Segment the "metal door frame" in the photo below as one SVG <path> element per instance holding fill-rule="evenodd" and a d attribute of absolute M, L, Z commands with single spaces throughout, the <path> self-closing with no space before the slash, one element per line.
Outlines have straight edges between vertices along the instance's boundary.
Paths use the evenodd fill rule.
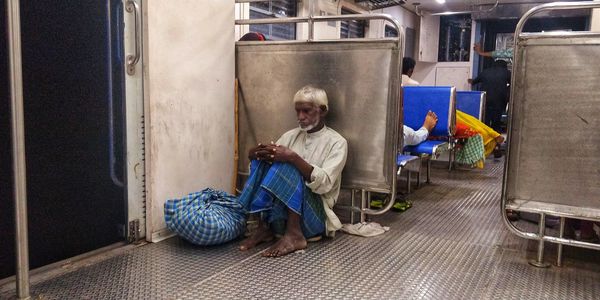
<path fill-rule="evenodd" d="M 128 56 L 124 72 L 130 75 L 125 78 L 126 92 L 125 98 L 126 106 L 126 141 L 125 146 L 127 161 L 126 171 L 128 184 L 127 195 L 128 221 L 134 225 L 133 230 L 130 224 L 126 234 L 130 240 L 141 238 L 142 229 L 135 227 L 136 221 L 141 219 L 140 226 L 145 226 L 145 196 L 143 94 L 141 55 L 142 12 L 140 8 L 141 0 L 124 0 L 123 6 L 133 14 L 130 18 L 124 11 L 124 21 L 126 28 L 124 32 L 125 51 L 129 51 L 129 44 L 133 44 L 133 55 Z M 11 118 L 13 153 L 14 190 L 16 234 L 15 238 L 16 252 L 16 295 L 18 299 L 30 299 L 29 264 L 27 221 L 27 208 L 25 154 L 25 141 L 23 99 L 20 12 L 20 0 L 9 0 L 4 2 L 7 9 L 8 39 L 11 100 Z M 134 23 L 133 38 L 127 24 L 131 24 L 132 17 Z"/>

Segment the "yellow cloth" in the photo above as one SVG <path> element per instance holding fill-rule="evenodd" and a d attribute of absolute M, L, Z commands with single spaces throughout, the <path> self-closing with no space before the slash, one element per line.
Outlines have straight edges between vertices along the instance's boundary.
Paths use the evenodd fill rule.
<path fill-rule="evenodd" d="M 482 136 L 484 145 L 485 153 L 485 157 L 489 156 L 495 148 L 497 144 L 496 139 L 500 134 L 480 121 L 476 118 L 461 111 L 456 110 L 456 118 L 457 122 L 461 122 L 477 132 Z M 483 162 L 479 162 L 477 167 L 483 167 Z"/>

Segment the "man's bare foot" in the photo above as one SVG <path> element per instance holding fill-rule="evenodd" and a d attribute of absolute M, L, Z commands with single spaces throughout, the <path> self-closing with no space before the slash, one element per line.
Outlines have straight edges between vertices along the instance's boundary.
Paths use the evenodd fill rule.
<path fill-rule="evenodd" d="M 264 226 L 259 225 L 256 232 L 251 236 L 247 238 L 242 241 L 239 247 L 240 251 L 246 251 L 250 249 L 263 242 L 268 242 L 274 239 L 273 234 L 270 229 Z"/>
<path fill-rule="evenodd" d="M 304 236 L 300 235 L 290 234 L 286 233 L 281 239 L 269 248 L 262 253 L 262 256 L 267 257 L 276 257 L 283 256 L 298 250 L 305 249 L 307 246 L 307 242 Z"/>

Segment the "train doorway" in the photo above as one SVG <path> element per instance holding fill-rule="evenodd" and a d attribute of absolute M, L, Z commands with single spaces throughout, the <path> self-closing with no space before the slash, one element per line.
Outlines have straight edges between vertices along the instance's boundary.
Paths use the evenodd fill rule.
<path fill-rule="evenodd" d="M 128 123 L 137 123 L 136 127 L 143 129 L 143 119 L 128 120 L 131 111 L 127 111 L 128 83 L 125 32 L 126 7 L 121 0 L 91 1 L 74 4 L 46 0 L 42 1 L 23 0 L 21 4 L 21 23 L 27 178 L 29 245 L 30 265 L 32 269 L 107 246 L 127 239 L 129 231 L 130 186 L 138 187 L 142 185 L 129 179 L 131 160 L 128 156 Z M 15 275 L 13 181 L 11 151 L 9 77 L 6 63 L 1 63 L 0 68 L 0 135 L 2 142 L 0 160 L 0 279 Z M 1 59 L 7 63 L 6 9 L 3 4 L 0 10 L 2 39 Z M 133 133 L 135 140 L 143 141 Z"/>

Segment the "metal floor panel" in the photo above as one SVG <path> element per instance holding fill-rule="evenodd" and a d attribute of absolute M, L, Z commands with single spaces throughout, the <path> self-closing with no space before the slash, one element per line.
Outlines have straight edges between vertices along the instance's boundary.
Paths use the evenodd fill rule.
<path fill-rule="evenodd" d="M 32 287 L 33 295 L 42 295 L 42 299 L 322 299 L 600 299 L 600 252 L 566 246 L 562 268 L 537 269 L 528 264 L 527 260 L 535 257 L 537 242 L 522 239 L 509 232 L 502 223 L 499 204 L 503 162 L 488 160 L 485 170 L 459 170 L 448 172 L 441 166 L 433 168 L 432 185 L 426 185 L 409 196 L 414 207 L 403 213 L 390 212 L 373 220 L 392 227 L 389 232 L 377 237 L 365 238 L 341 234 L 335 238 L 309 244 L 307 251 L 295 253 L 283 258 L 262 258 L 259 253 L 265 246 L 248 253 L 239 253 L 236 243 L 208 248 L 196 247 L 175 238 L 160 243 L 139 247 L 124 254 L 38 284 Z M 555 263 L 556 245 L 547 244 L 546 261 Z M 536 224 L 520 220 L 517 225 L 529 231 L 536 231 Z M 557 230 L 549 228 L 548 233 L 555 234 Z"/>

